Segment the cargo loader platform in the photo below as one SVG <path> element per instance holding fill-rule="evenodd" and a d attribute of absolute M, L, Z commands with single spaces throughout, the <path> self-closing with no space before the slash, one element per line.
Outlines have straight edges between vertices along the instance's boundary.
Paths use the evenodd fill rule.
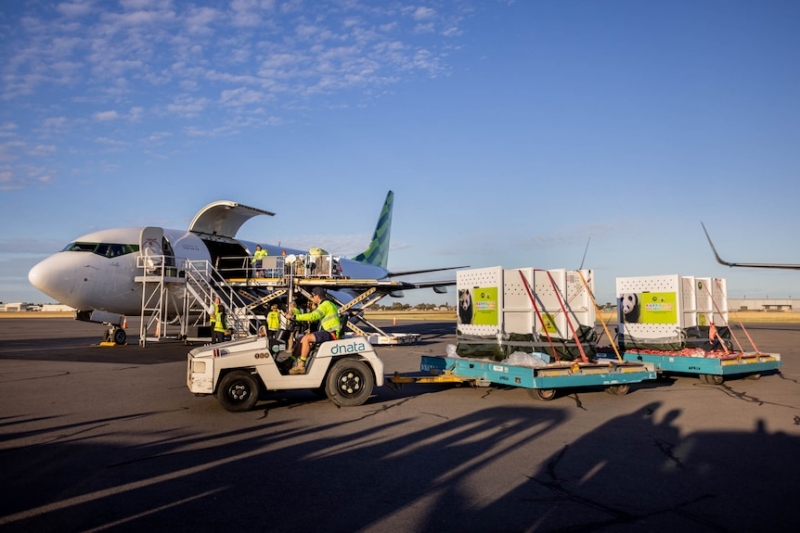
<path fill-rule="evenodd" d="M 657 379 L 657 373 L 652 363 L 631 362 L 606 360 L 595 362 L 567 362 L 553 363 L 538 367 L 518 366 L 490 361 L 439 356 L 421 356 L 420 371 L 429 373 L 429 376 L 417 377 L 398 375 L 387 377 L 386 382 L 396 385 L 404 383 L 469 383 L 476 386 L 502 385 L 526 388 L 531 397 L 546 401 L 554 399 L 559 389 L 587 387 L 604 387 L 607 392 L 617 395 L 624 395 L 629 392 L 630 384 Z"/>

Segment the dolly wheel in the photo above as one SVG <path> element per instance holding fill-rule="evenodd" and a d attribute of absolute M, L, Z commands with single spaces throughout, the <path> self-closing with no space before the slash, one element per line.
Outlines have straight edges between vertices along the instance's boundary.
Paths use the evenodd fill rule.
<path fill-rule="evenodd" d="M 621 384 L 619 385 L 613 385 L 609 386 L 605 389 L 609 394 L 618 395 L 620 396 L 625 395 L 629 392 L 630 388 L 630 384 Z"/>
<path fill-rule="evenodd" d="M 549 401 L 555 398 L 556 394 L 556 389 L 541 389 L 533 388 L 531 389 L 527 389 L 528 393 L 532 398 L 537 399 L 543 401 Z"/>
<path fill-rule="evenodd" d="M 761 377 L 761 373 L 756 372 L 756 373 L 751 374 L 747 375 L 745 379 L 752 380 L 759 380 Z"/>
<path fill-rule="evenodd" d="M 257 403 L 259 390 L 257 381 L 252 375 L 244 371 L 234 371 L 225 375 L 220 382 L 217 395 L 219 403 L 227 410 L 233 412 L 240 412 L 249 410 Z"/>
<path fill-rule="evenodd" d="M 701 379 L 707 383 L 713 385 L 721 385 L 725 379 L 722 375 L 710 374 L 701 375 Z"/>

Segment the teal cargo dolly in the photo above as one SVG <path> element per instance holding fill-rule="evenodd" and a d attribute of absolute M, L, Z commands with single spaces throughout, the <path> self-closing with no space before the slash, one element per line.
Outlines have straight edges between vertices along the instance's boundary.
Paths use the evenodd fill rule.
<path fill-rule="evenodd" d="M 545 270 L 531 268 L 505 269 L 500 266 L 457 271 L 458 308 L 456 335 L 458 346 L 448 346 L 447 356 L 423 356 L 419 369 L 428 376 L 419 378 L 397 375 L 387 378 L 387 383 L 469 383 L 475 385 L 493 384 L 525 388 L 532 397 L 543 400 L 553 400 L 559 388 L 604 387 L 607 392 L 617 395 L 628 394 L 631 384 L 658 378 L 652 363 L 594 360 L 596 335 L 594 331 L 597 307 L 592 294 L 593 274 L 591 270 L 568 271 L 563 269 Z"/>
<path fill-rule="evenodd" d="M 616 346 L 624 361 L 653 363 L 660 374 L 670 373 L 696 375 L 704 382 L 716 385 L 723 383 L 725 377 L 737 376 L 758 379 L 762 373 L 781 367 L 780 354 L 760 352 L 742 327 L 752 346 L 752 351 L 745 351 L 729 326 L 726 280 L 721 278 L 699 277 L 675 275 L 651 276 L 616 278 L 618 320 Z M 732 339 L 738 347 L 734 351 Z"/>
<path fill-rule="evenodd" d="M 422 356 L 420 370 L 435 375 L 447 376 L 451 380 L 455 378 L 464 381 L 472 381 L 525 388 L 531 397 L 546 401 L 552 400 L 559 389 L 603 386 L 607 392 L 617 395 L 627 395 L 631 384 L 656 379 L 657 375 L 653 365 L 649 363 L 636 363 L 605 360 L 598 362 L 573 362 L 553 363 L 540 367 L 516 366 L 489 361 L 435 356 Z"/>
<path fill-rule="evenodd" d="M 701 381 L 711 384 L 721 385 L 726 377 L 745 377 L 749 379 L 757 379 L 761 378 L 761 373 L 778 369 L 781 365 L 780 355 L 774 353 L 744 352 L 732 353 L 726 356 L 714 357 L 694 357 L 686 355 L 644 353 L 638 352 L 625 352 L 621 354 L 624 361 L 652 363 L 659 374 L 686 374 L 697 375 Z"/>

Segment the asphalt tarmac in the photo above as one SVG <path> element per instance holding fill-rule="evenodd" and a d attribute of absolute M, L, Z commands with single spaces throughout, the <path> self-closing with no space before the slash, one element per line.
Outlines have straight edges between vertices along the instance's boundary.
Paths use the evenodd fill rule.
<path fill-rule="evenodd" d="M 760 351 L 781 353 L 782 367 L 758 380 L 730 379 L 718 386 L 703 383 L 694 376 L 675 376 L 632 386 L 629 395 L 615 396 L 595 388 L 565 389 L 551 402 L 536 401 L 520 388 L 409 384 L 396 391 L 381 386 L 363 406 L 342 409 L 305 391 L 269 394 L 250 412 L 235 414 L 224 411 L 213 397 L 196 398 L 186 389 L 186 347 L 178 343 L 99 347 L 104 328 L 67 319 L 4 319 L 0 321 L 0 469 L 4 494 L 0 500 L 0 532 L 82 532 L 95 531 L 446 532 L 797 531 L 800 524 L 797 483 L 800 478 L 800 332 L 799 326 L 756 324 L 746 330 Z M 376 348 L 389 374 L 419 371 L 420 355 L 445 355 L 446 345 L 455 341 L 453 322 L 402 322 L 385 329 L 422 335 L 419 345 Z M 743 331 L 733 330 L 746 343 Z"/>

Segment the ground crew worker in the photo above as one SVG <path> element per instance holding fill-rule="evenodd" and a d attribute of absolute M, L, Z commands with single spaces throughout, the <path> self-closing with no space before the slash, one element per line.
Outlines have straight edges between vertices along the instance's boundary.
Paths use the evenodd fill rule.
<path fill-rule="evenodd" d="M 214 327 L 215 322 L 215 318 L 218 312 L 218 307 L 220 303 L 220 298 L 216 295 L 212 304 L 208 309 L 209 317 L 209 322 L 212 332 Z M 213 339 L 213 333 L 212 336 Z"/>
<path fill-rule="evenodd" d="M 229 331 L 226 311 L 224 306 L 220 301 L 220 297 L 215 297 L 215 301 L 213 305 L 212 312 L 210 319 L 210 323 L 212 327 L 212 344 L 217 343 L 224 342 L 226 333 Z"/>
<path fill-rule="evenodd" d="M 267 315 L 268 339 L 274 339 L 277 333 L 281 326 L 280 315 L 277 304 L 273 304 L 270 311 Z"/>
<path fill-rule="evenodd" d="M 292 303 L 287 316 L 301 322 L 311 322 L 318 321 L 320 325 L 320 330 L 304 335 L 300 341 L 300 356 L 295 367 L 290 370 L 289 374 L 303 374 L 307 371 L 305 366 L 311 347 L 311 343 L 320 343 L 336 339 L 341 328 L 341 321 L 338 308 L 327 296 L 325 289 L 321 287 L 314 287 L 312 291 L 312 302 L 317 305 L 316 309 L 308 313 L 302 313 Z"/>
<path fill-rule="evenodd" d="M 257 245 L 251 263 L 255 270 L 255 277 L 258 278 L 265 277 L 265 271 L 263 267 L 263 261 L 268 255 L 268 251 L 263 249 L 261 245 Z"/>

